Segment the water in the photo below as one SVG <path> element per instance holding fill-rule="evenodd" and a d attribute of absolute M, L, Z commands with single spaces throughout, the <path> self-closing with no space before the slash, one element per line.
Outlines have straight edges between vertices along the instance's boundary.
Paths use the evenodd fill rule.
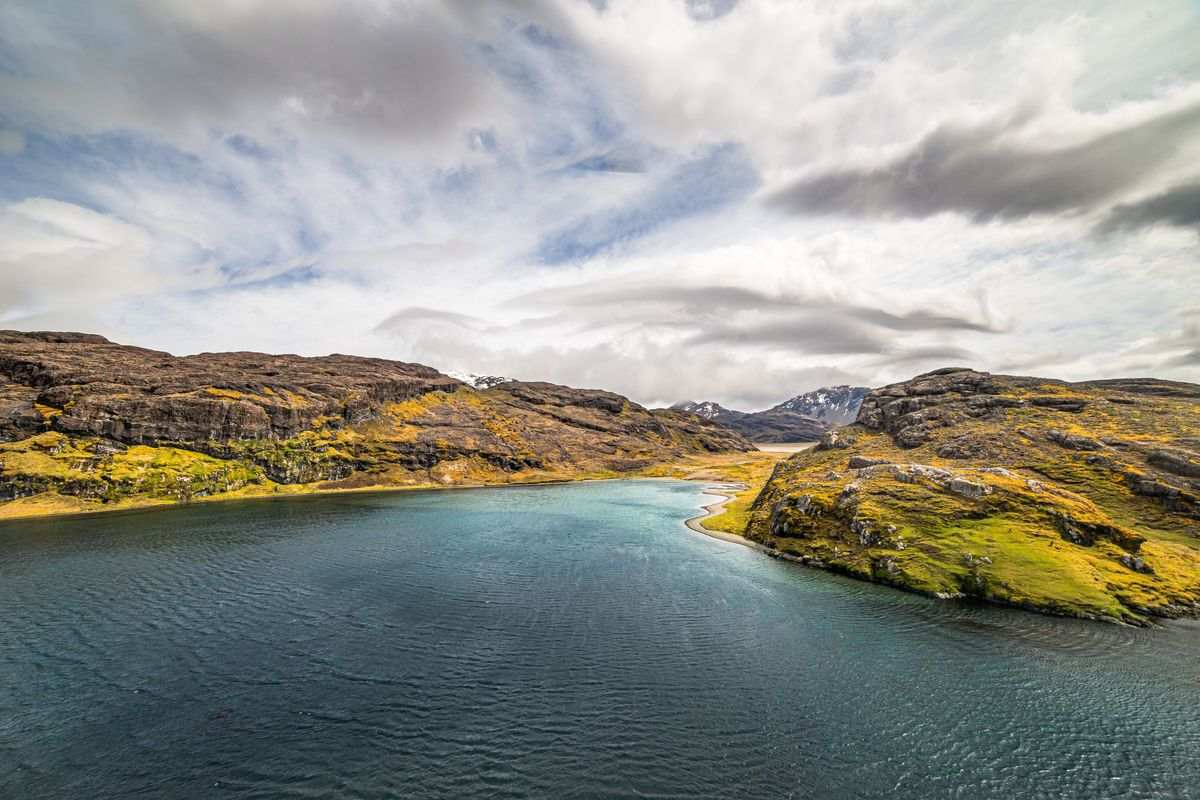
<path fill-rule="evenodd" d="M 774 561 L 745 548 L 690 533 L 681 522 L 705 500 L 694 485 L 666 482 L 624 482 L 442 493 L 361 495 L 228 504 L 0 526 L 0 798 L 417 798 L 462 797 L 1015 798 L 1200 797 L 1200 626 L 1134 630 L 933 601 Z"/>

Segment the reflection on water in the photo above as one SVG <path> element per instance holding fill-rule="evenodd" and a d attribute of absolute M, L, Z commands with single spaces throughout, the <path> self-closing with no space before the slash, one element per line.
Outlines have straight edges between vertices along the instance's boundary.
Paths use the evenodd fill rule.
<path fill-rule="evenodd" d="M 680 522 L 706 500 L 693 484 L 621 482 L 444 493 L 364 495 L 231 504 L 0 526 L 0 797 L 711 797 L 1080 798 L 1200 796 L 1200 627 L 1193 623 L 1138 630 L 930 600 L 771 560 L 744 548 L 692 534 Z"/>

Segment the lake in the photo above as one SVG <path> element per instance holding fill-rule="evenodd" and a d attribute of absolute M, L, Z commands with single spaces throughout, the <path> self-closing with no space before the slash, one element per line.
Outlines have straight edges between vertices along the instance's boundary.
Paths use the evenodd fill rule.
<path fill-rule="evenodd" d="M 926 599 L 770 559 L 747 548 L 694 534 L 682 522 L 710 500 L 695 483 L 627 481 L 465 491 L 363 494 L 186 506 L 161 511 L 0 524 L 0 798 L 675 798 L 1200 798 L 1200 625 L 1188 622 L 1141 630 Z"/>

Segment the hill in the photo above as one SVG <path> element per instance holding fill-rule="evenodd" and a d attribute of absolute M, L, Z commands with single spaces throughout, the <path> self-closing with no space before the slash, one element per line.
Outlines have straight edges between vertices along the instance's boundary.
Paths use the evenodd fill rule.
<path fill-rule="evenodd" d="M 1200 607 L 1200 385 L 1145 379 L 1072 383 L 947 368 L 868 393 L 854 425 L 826 434 L 816 450 L 791 457 L 778 465 L 751 509 L 746 535 L 782 556 L 870 580 L 938 596 L 974 598 L 1061 614 L 1142 623 L 1150 617 L 1195 614 Z"/>
<path fill-rule="evenodd" d="M 89 334 L 0 332 L 0 516 L 94 510 L 215 497 L 372 487 L 467 485 L 622 475 L 701 454 L 753 451 L 755 447 L 738 434 L 689 413 L 648 410 L 617 394 L 541 383 L 504 381 L 482 391 L 423 365 L 334 354 L 320 358 L 241 352 L 176 357 L 167 353 L 117 344 Z"/>

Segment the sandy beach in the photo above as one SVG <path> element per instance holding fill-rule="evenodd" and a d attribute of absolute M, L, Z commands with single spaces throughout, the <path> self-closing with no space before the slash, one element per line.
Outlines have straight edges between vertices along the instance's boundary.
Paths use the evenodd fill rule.
<path fill-rule="evenodd" d="M 734 498 L 737 492 L 748 488 L 743 484 L 723 484 L 725 485 L 705 487 L 704 493 L 721 498 L 703 507 L 704 512 L 685 521 L 686 526 L 696 532 L 714 538 L 746 546 L 767 553 L 767 548 L 742 536 L 727 532 L 709 529 L 702 524 L 704 520 L 720 514 L 724 505 Z"/>
<path fill-rule="evenodd" d="M 817 442 L 787 442 L 785 443 L 756 443 L 758 449 L 763 452 L 792 453 L 802 452 L 811 449 L 816 446 Z"/>

